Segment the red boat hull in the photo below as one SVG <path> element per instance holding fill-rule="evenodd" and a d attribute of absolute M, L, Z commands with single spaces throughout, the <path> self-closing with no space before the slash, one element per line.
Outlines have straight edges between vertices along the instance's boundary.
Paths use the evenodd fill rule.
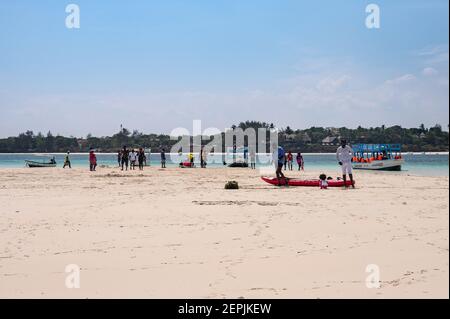
<path fill-rule="evenodd" d="M 319 180 L 311 180 L 291 179 L 287 179 L 288 183 L 287 184 L 285 179 L 281 179 L 280 182 L 277 178 L 267 177 L 261 177 L 262 180 L 272 185 L 279 186 L 284 186 L 288 185 L 288 186 L 311 187 L 319 187 Z M 343 180 L 329 180 L 328 183 L 328 187 L 342 187 L 345 185 Z M 347 180 L 346 185 L 346 186 L 350 186 L 352 185 L 351 181 Z"/>
<path fill-rule="evenodd" d="M 190 162 L 182 162 L 180 165 L 180 167 L 188 167 L 188 168 L 192 167 L 192 163 Z"/>

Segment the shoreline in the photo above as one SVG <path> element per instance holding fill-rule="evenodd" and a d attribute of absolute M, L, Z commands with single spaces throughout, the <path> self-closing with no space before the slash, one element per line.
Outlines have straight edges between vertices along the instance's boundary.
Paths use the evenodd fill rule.
<path fill-rule="evenodd" d="M 449 151 L 444 151 L 440 152 L 401 152 L 402 155 L 449 155 L 450 153 Z M 41 156 L 50 155 L 65 155 L 67 152 L 62 152 L 60 153 L 56 152 L 54 153 L 0 153 L 0 157 L 2 155 L 43 155 Z M 337 153 L 331 152 L 326 153 L 302 153 L 302 155 L 334 155 Z M 96 152 L 97 155 L 117 155 L 117 152 Z M 71 152 L 70 155 L 89 155 L 89 152 Z M 214 153 L 209 155 L 212 156 L 216 155 L 218 156 L 230 154 L 230 153 Z M 256 153 L 256 155 L 264 155 L 268 156 L 272 154 L 268 153 Z M 172 153 L 166 152 L 167 155 L 177 155 L 180 153 Z M 153 152 L 149 154 L 155 155 L 159 155 L 159 152 L 153 153 Z M 189 153 L 183 153 L 184 155 Z M 199 154 L 198 153 L 193 154 Z M 241 153 L 236 153 L 239 154 Z"/>

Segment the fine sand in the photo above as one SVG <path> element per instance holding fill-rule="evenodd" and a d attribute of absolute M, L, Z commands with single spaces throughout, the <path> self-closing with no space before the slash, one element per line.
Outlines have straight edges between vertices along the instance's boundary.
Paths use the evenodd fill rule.
<path fill-rule="evenodd" d="M 302 188 L 277 188 L 260 181 L 259 172 L 246 169 L 160 169 L 153 167 L 144 171 L 122 172 L 116 168 L 101 168 L 92 173 L 85 169 L 0 169 L 0 298 L 312 298 L 449 298 L 449 178 L 419 177 L 396 173 L 356 172 L 357 190 Z M 66 288 L 66 266 L 71 264 L 80 266 L 80 289 Z M 378 267 L 381 284 L 380 288 L 367 288 L 367 265 L 374 276 Z M 227 180 L 237 180 L 241 190 L 223 190 Z M 316 177 L 321 172 L 292 172 L 291 176 Z"/>

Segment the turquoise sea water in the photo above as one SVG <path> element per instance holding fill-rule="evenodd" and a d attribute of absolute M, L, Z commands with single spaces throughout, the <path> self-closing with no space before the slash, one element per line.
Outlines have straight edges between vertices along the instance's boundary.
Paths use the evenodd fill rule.
<path fill-rule="evenodd" d="M 404 172 L 415 175 L 434 176 L 449 176 L 449 154 L 404 154 L 405 164 L 402 168 Z M 54 155 L 59 168 L 63 165 L 65 154 L 0 154 L 0 168 L 16 168 L 25 167 L 25 160 L 46 161 Z M 305 169 L 320 170 L 335 170 L 337 166 L 334 154 L 304 154 L 305 164 Z M 113 167 L 118 166 L 116 154 L 97 154 L 98 165 L 104 165 Z M 73 167 L 88 167 L 88 154 L 71 154 L 70 158 Z M 182 161 L 186 160 L 187 156 L 176 154 L 168 154 L 167 167 L 176 166 Z M 208 156 L 208 167 L 212 168 L 219 167 L 223 167 L 223 155 Z M 160 166 L 160 153 L 155 153 L 150 156 L 150 164 L 156 166 Z M 258 155 L 258 165 L 267 165 L 270 160 L 270 155 Z M 225 157 L 226 160 L 229 164 L 233 158 Z"/>

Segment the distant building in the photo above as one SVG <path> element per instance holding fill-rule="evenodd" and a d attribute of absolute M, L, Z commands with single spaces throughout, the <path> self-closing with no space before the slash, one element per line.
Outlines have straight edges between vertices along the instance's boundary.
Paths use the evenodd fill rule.
<path fill-rule="evenodd" d="M 308 134 L 309 133 L 305 133 L 301 136 L 300 140 L 305 144 L 311 144 L 312 142 L 312 140 Z"/>
<path fill-rule="evenodd" d="M 339 133 L 339 129 L 334 127 L 326 127 L 325 129 L 330 132 L 330 133 L 334 135 L 338 135 Z"/>
<path fill-rule="evenodd" d="M 297 137 L 296 134 L 285 134 L 285 139 L 288 141 L 294 141 L 296 138 Z"/>
<path fill-rule="evenodd" d="M 419 136 L 419 138 L 423 139 L 426 138 L 426 135 L 423 131 Z"/>
<path fill-rule="evenodd" d="M 337 145 L 338 143 L 339 142 L 337 137 L 333 136 L 329 136 L 322 140 L 322 145 Z"/>

